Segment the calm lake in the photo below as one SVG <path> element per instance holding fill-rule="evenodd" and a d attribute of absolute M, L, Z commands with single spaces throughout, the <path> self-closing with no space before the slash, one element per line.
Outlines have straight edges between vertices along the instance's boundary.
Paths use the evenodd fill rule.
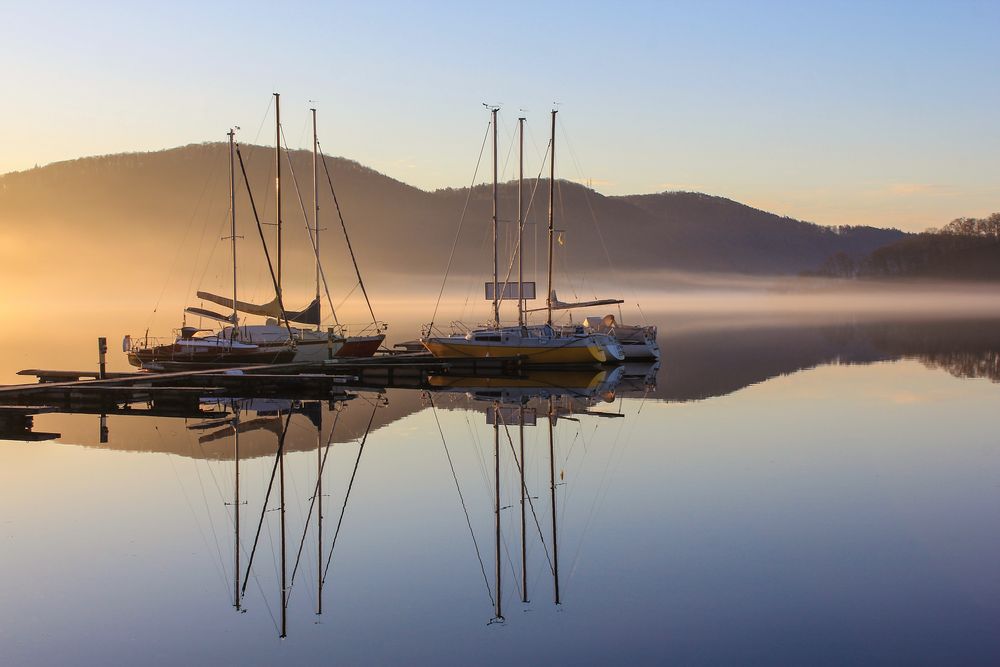
<path fill-rule="evenodd" d="M 154 411 L 144 404 L 113 414 L 39 414 L 28 440 L 0 439 L 0 559 L 5 585 L 0 602 L 0 665 L 357 664 L 994 664 L 1000 661 L 1000 448 L 1000 318 L 910 318 L 900 321 L 789 322 L 672 322 L 661 327 L 662 364 L 586 373 L 537 373 L 519 379 L 447 378 L 424 390 L 349 386 L 329 395 L 206 401 Z M 6 359 L 1 372 L 10 383 L 19 360 Z M 74 365 L 94 366 L 84 355 Z"/>

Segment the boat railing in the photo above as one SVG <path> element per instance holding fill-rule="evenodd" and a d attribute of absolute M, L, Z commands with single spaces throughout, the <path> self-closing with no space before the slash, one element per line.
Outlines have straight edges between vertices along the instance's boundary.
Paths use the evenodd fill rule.
<path fill-rule="evenodd" d="M 442 336 L 465 335 L 471 332 L 474 328 L 460 321 L 456 320 L 450 322 L 447 329 L 433 325 L 433 323 L 422 325 L 421 332 L 421 337 Z"/>
<path fill-rule="evenodd" d="M 346 338 L 350 336 L 374 336 L 382 334 L 388 329 L 388 323 L 381 321 L 376 321 L 365 324 L 338 324 L 332 327 L 335 334 Z"/>
<path fill-rule="evenodd" d="M 133 338 L 130 334 L 123 337 L 122 348 L 122 352 L 127 352 L 151 349 L 159 346 L 172 344 L 176 341 L 176 337 L 155 337 L 146 335 Z"/>

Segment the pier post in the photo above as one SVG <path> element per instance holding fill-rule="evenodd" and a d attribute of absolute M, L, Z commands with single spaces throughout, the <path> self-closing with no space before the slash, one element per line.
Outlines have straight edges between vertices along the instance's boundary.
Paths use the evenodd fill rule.
<path fill-rule="evenodd" d="M 99 379 L 106 379 L 106 364 L 107 342 L 106 337 L 99 337 L 98 340 L 99 362 Z"/>

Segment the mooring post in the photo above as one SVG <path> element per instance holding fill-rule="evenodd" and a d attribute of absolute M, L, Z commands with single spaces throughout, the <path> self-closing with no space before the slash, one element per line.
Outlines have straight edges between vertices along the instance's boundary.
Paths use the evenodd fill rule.
<path fill-rule="evenodd" d="M 107 342 L 106 337 L 99 337 L 98 340 L 99 362 L 99 379 L 106 379 L 106 364 Z"/>

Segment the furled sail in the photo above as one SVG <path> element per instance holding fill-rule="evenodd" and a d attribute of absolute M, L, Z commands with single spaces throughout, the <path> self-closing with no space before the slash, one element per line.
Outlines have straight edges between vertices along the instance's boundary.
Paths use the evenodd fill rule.
<path fill-rule="evenodd" d="M 196 307 L 188 307 L 184 309 L 188 313 L 214 320 L 231 324 L 235 323 L 235 314 L 224 315 L 207 309 Z"/>
<path fill-rule="evenodd" d="M 235 309 L 240 312 L 266 317 L 281 318 L 281 311 L 277 298 L 265 304 L 256 304 L 240 301 L 236 301 Z M 312 301 L 305 309 L 298 311 L 286 311 L 288 321 L 304 324 L 319 325 L 320 313 L 320 302 L 318 298 Z M 197 297 L 212 302 L 227 308 L 233 308 L 233 299 L 201 291 L 197 291 Z"/>
<path fill-rule="evenodd" d="M 551 294 L 552 310 L 564 310 L 594 306 L 622 304 L 624 301 L 620 299 L 604 299 L 580 302 L 571 302 L 569 303 L 560 301 L 556 295 L 555 289 Z M 535 312 L 547 310 L 546 307 L 531 309 L 524 312 Z"/>

